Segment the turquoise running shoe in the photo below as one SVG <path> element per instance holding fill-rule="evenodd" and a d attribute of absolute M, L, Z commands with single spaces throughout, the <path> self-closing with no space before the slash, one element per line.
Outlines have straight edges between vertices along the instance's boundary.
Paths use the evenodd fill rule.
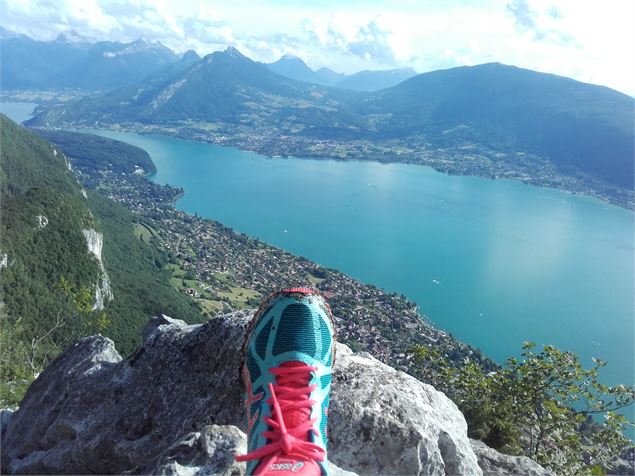
<path fill-rule="evenodd" d="M 248 424 L 248 454 L 236 456 L 236 461 L 247 461 L 247 475 L 306 476 L 328 475 L 327 452 L 327 424 L 332 368 L 335 356 L 335 333 L 330 307 L 317 291 L 304 288 L 291 288 L 272 294 L 263 303 L 248 326 L 243 352 L 244 359 L 241 370 L 246 389 L 245 402 Z"/>

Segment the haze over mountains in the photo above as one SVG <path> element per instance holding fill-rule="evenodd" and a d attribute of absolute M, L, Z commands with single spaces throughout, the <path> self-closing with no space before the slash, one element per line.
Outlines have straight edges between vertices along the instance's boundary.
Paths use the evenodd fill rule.
<path fill-rule="evenodd" d="M 129 87 L 46 110 L 30 122 L 37 126 L 104 123 L 170 124 L 176 127 L 196 127 L 231 132 L 232 128 L 240 127 L 255 134 L 271 136 L 284 135 L 326 140 L 391 141 L 399 144 L 438 149 L 461 148 L 467 152 L 484 146 L 498 154 L 522 161 L 525 153 L 535 154 L 563 171 L 577 170 L 619 186 L 633 189 L 633 131 L 635 99 L 608 88 L 582 83 L 571 79 L 496 63 L 456 68 L 417 75 L 392 87 L 372 92 L 354 92 L 292 79 L 273 73 L 271 66 L 253 61 L 232 47 L 185 66 Z"/>
<path fill-rule="evenodd" d="M 132 84 L 150 77 L 166 68 L 178 69 L 182 64 L 179 60 L 200 59 L 195 52 L 190 51 L 180 56 L 159 42 L 152 42 L 142 39 L 132 42 L 99 41 L 79 35 L 75 30 L 64 31 L 51 41 L 39 41 L 0 27 L 0 47 L 2 51 L 2 72 L 0 77 L 3 89 L 79 89 L 91 91 L 106 90 Z M 286 55 L 268 66 L 277 73 L 290 78 L 312 83 L 357 90 L 374 90 L 394 85 L 416 74 L 411 68 L 382 71 L 363 71 L 349 76 L 324 68 L 314 72 L 298 56 Z"/>
<path fill-rule="evenodd" d="M 48 42 L 38 41 L 24 35 L 17 35 L 3 29 L 1 33 L 0 46 L 2 53 L 2 67 L 0 79 L 3 89 L 60 89 L 67 88 L 91 90 L 110 89 L 137 82 L 165 67 L 178 61 L 180 57 L 159 42 L 149 42 L 142 39 L 127 43 L 103 41 L 99 42 L 79 35 L 73 31 L 61 33 L 55 40 Z"/>

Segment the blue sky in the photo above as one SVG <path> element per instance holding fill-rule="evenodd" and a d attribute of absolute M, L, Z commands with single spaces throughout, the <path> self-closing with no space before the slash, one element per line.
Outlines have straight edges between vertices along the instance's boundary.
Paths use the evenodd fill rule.
<path fill-rule="evenodd" d="M 635 96 L 635 0 L 534 0 L 428 1 L 401 0 L 389 1 L 283 1 L 115 0 L 0 0 L 1 26 L 40 39 L 50 39 L 63 30 L 74 29 L 81 34 L 98 39 L 129 41 L 141 37 L 162 42 L 177 51 L 192 49 L 204 54 L 233 45 L 255 60 L 271 61 L 288 52 L 302 57 L 313 69 L 324 66 L 347 73 L 363 69 L 382 69 L 409 66 L 420 72 L 449 67 L 496 61 L 572 77 L 579 80 L 608 86 Z"/>

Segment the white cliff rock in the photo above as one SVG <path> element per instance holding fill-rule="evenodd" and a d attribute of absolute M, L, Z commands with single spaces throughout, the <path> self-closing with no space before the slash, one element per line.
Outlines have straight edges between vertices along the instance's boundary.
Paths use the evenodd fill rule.
<path fill-rule="evenodd" d="M 102 310 L 106 302 L 110 301 L 114 298 L 107 272 L 103 264 L 102 258 L 103 240 L 103 236 L 93 229 L 84 229 L 82 231 L 87 243 L 88 251 L 94 255 L 98 261 L 101 273 L 99 280 L 96 286 L 95 295 L 95 301 L 93 309 L 98 310 Z"/>
<path fill-rule="evenodd" d="M 504 455 L 489 447 L 484 443 L 480 441 L 471 439 L 470 443 L 476 454 L 478 459 L 479 465 L 482 469 L 485 476 L 492 475 L 507 474 L 517 476 L 553 476 L 553 473 L 543 468 L 537 463 L 528 457 Z"/>
<path fill-rule="evenodd" d="M 482 474 L 467 435 L 467 425 L 463 416 L 454 403 L 442 393 L 406 374 L 396 370 L 380 362 L 367 353 L 354 354 L 347 347 L 339 345 L 337 349 L 337 361 L 333 381 L 333 391 L 330 408 L 329 439 L 337 450 L 331 457 L 334 463 L 362 474 L 457 475 L 469 474 L 478 475 Z"/>
<path fill-rule="evenodd" d="M 136 468 L 129 474 L 147 474 L 163 476 L 229 476 L 244 475 L 246 470 L 246 463 L 235 462 L 234 455 L 238 453 L 243 454 L 247 452 L 247 439 L 245 434 L 235 426 L 229 425 L 207 425 L 200 431 L 189 433 L 156 459 L 140 468 Z M 329 462 L 330 476 L 358 476 L 354 473 L 346 471 Z"/>
<path fill-rule="evenodd" d="M 42 229 L 46 227 L 47 226 L 49 222 L 48 218 L 44 215 L 37 215 L 36 218 L 36 225 L 38 229 Z"/>

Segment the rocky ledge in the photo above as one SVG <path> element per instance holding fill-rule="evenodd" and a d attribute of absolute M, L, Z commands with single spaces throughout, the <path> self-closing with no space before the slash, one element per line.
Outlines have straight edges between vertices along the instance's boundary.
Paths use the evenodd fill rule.
<path fill-rule="evenodd" d="M 122 359 L 109 339 L 98 335 L 80 340 L 56 359 L 32 384 L 16 412 L 2 414 L 2 472 L 17 474 L 111 474 L 244 475 L 244 464 L 234 462 L 233 454 L 245 451 L 245 419 L 239 375 L 240 349 L 250 312 L 241 311 L 222 316 L 201 325 L 190 326 L 166 316 L 155 317 L 144 327 L 144 344 L 126 359 Z M 367 353 L 354 353 L 345 345 L 338 345 L 329 422 L 329 457 L 333 474 L 398 474 L 402 475 L 445 474 L 548 474 L 545 470 L 529 459 L 505 456 L 480 443 L 468 440 L 466 422 L 457 407 L 442 392 L 380 362 Z"/>

